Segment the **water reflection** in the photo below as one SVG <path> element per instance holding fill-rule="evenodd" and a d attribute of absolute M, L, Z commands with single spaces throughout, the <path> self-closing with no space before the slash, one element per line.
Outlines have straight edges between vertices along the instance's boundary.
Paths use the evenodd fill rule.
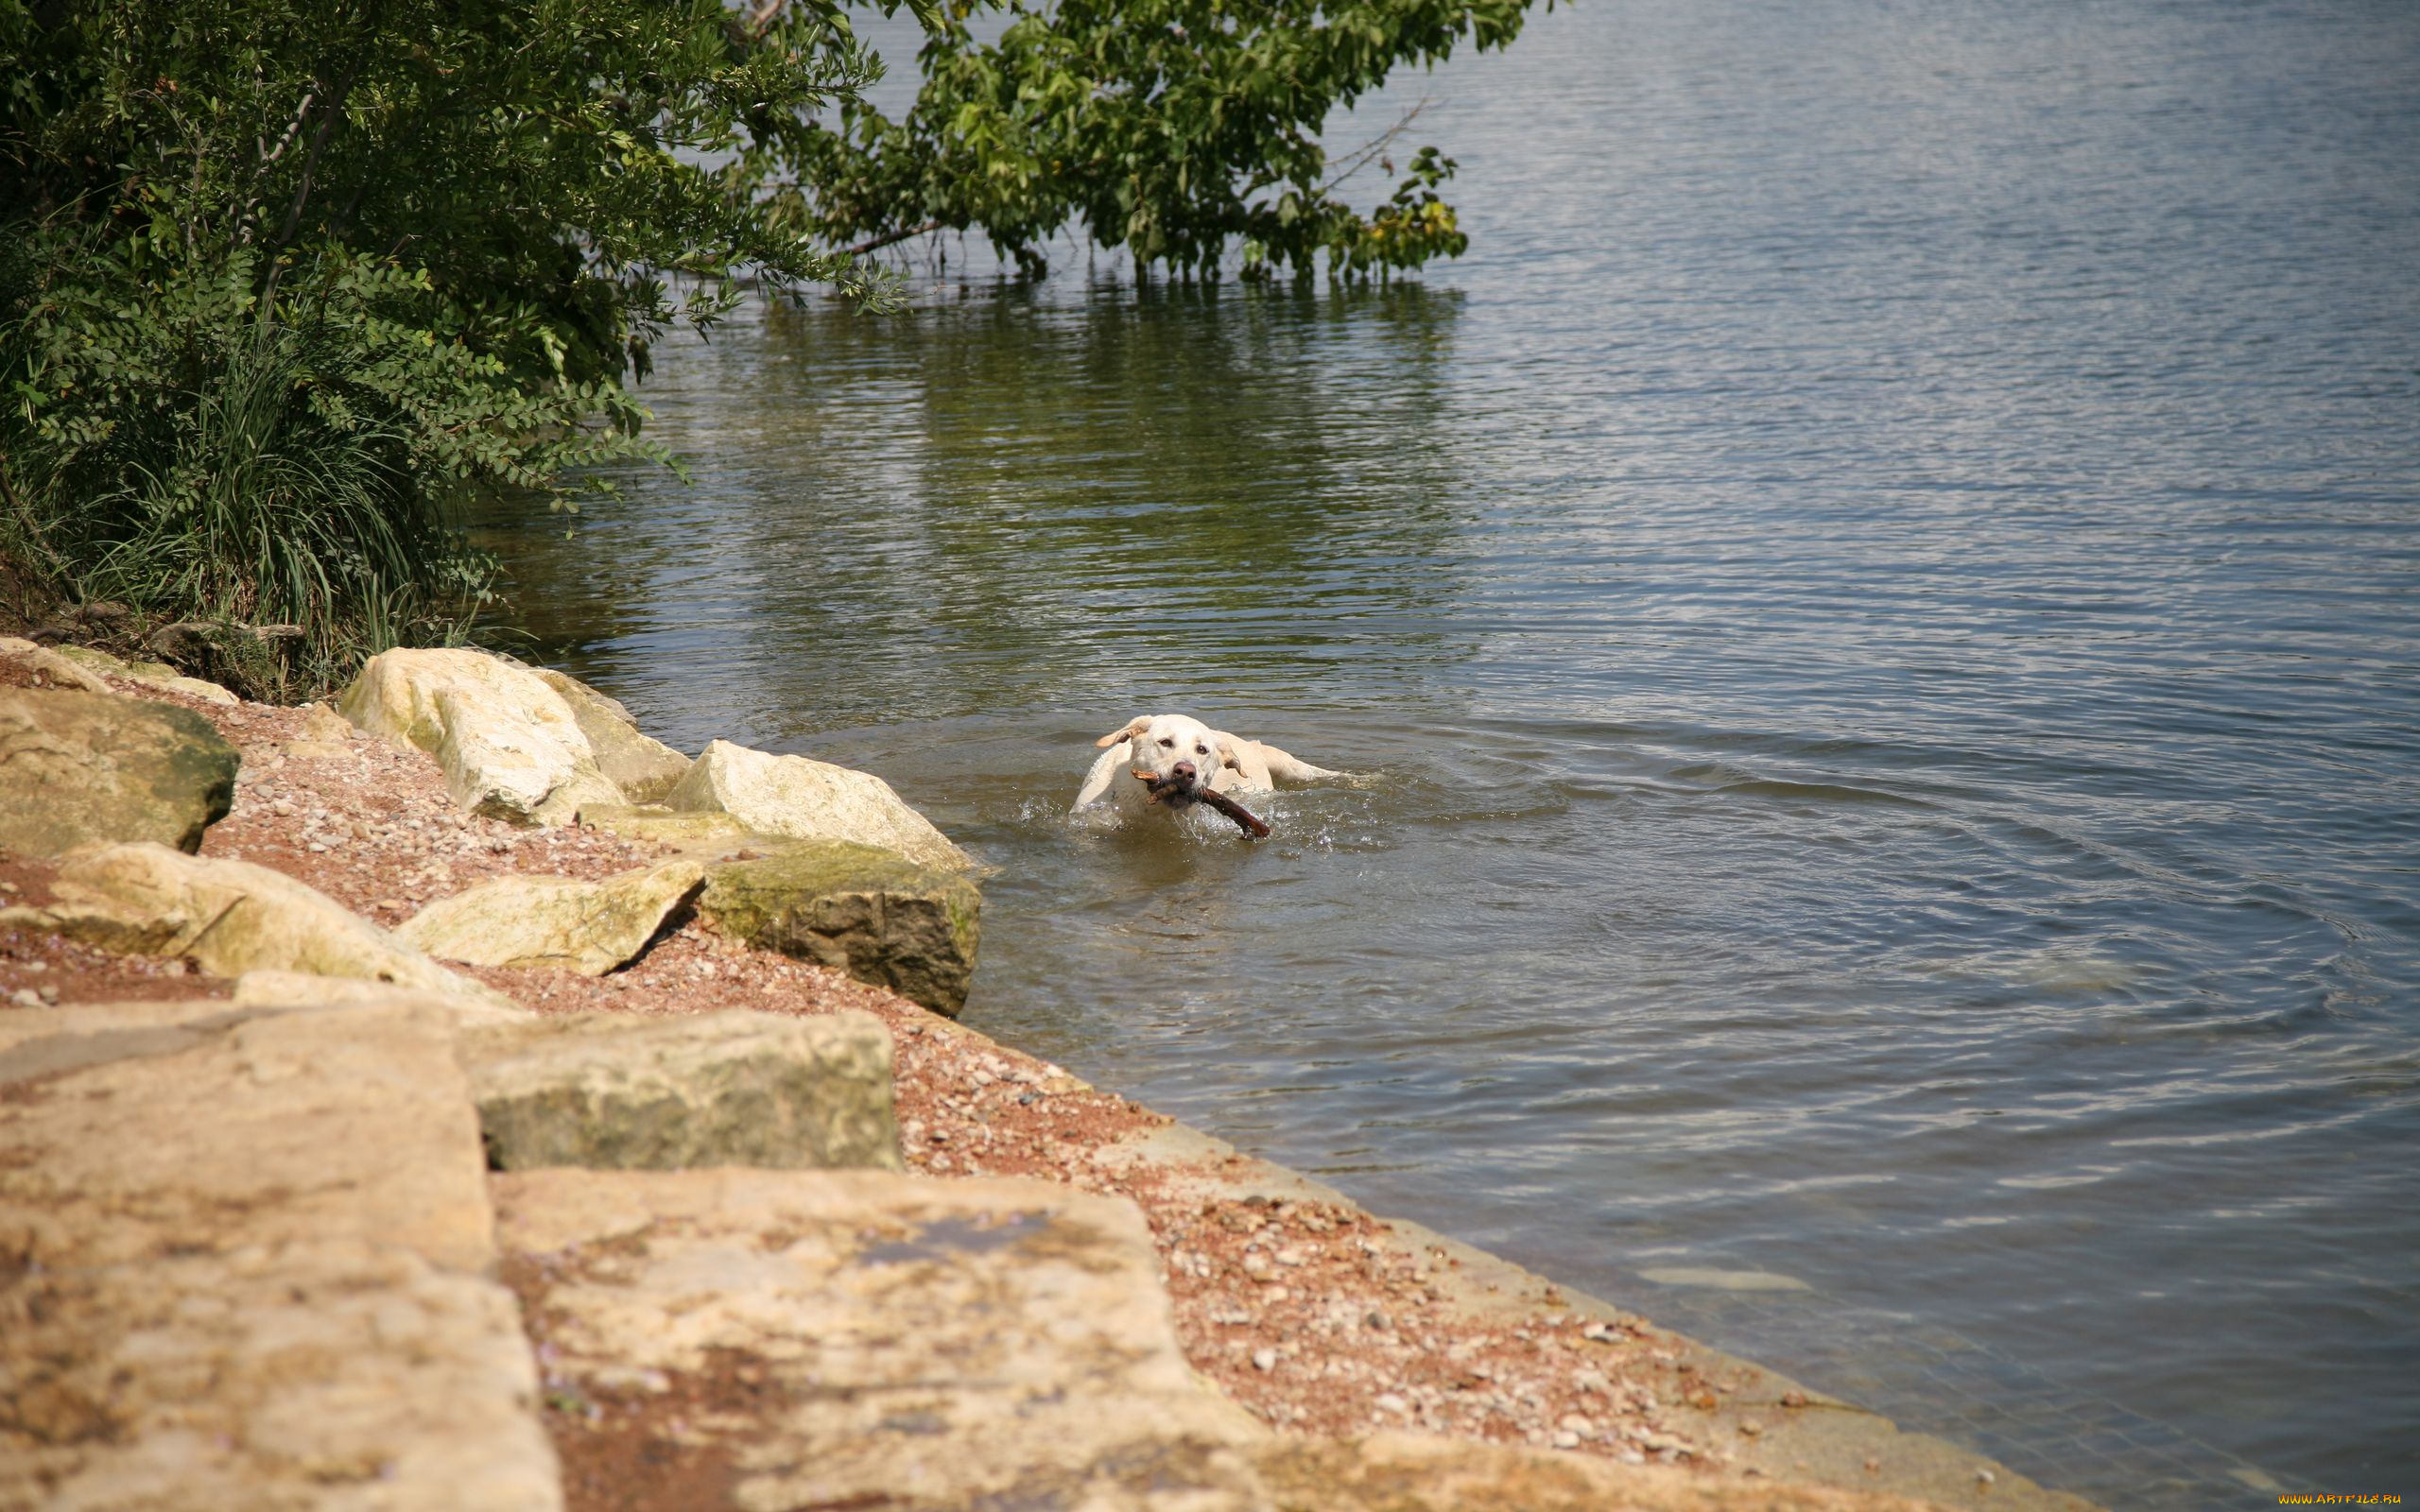
<path fill-rule="evenodd" d="M 1400 677 L 1467 655 L 1471 638 L 1455 627 L 1469 565 L 1461 539 L 1480 494 L 1449 444 L 1443 392 L 1459 298 L 1412 285 L 1343 298 L 1285 290 L 1124 288 L 1073 308 L 1010 289 L 929 305 L 900 320 L 867 319 L 828 304 L 772 308 L 669 362 L 648 396 L 697 475 L 693 490 L 636 472 L 620 478 L 632 501 L 596 512 L 569 552 L 539 548 L 540 521 L 499 511 L 485 534 L 510 559 L 542 644 L 597 642 L 684 666 L 683 735 L 742 730 L 778 741 L 827 728 L 1072 700 L 1124 710 L 1225 686 L 1251 699 L 1278 700 L 1323 679 L 1374 636 L 1396 648 Z M 1365 667 L 1348 698 L 1385 702 L 1402 690 L 1368 685 Z"/>

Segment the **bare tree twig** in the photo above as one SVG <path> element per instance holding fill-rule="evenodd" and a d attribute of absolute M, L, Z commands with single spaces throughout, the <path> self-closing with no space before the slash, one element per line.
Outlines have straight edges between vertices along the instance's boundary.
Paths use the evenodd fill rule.
<path fill-rule="evenodd" d="M 1322 195 L 1345 182 L 1384 153 L 1387 148 L 1408 129 L 1412 123 L 1437 101 L 1432 96 L 1425 96 L 1406 111 L 1392 126 L 1342 159 L 1344 166 L 1318 187 L 1316 192 Z"/>
<path fill-rule="evenodd" d="M 843 254 L 852 256 L 864 255 L 902 241 L 944 229 L 946 222 L 936 219 L 915 227 L 880 236 L 843 249 Z"/>

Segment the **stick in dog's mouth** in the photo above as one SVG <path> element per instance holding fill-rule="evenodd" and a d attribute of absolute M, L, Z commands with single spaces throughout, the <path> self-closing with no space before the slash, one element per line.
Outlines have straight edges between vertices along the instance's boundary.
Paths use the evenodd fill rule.
<path fill-rule="evenodd" d="M 1246 833 L 1255 837 L 1266 837 L 1272 833 L 1270 827 L 1234 799 L 1206 786 L 1185 787 L 1173 779 L 1164 779 L 1147 770 L 1134 768 L 1130 774 L 1150 789 L 1148 801 L 1153 803 L 1166 802 L 1173 809 L 1183 809 L 1196 802 L 1204 803 L 1236 822 Z"/>

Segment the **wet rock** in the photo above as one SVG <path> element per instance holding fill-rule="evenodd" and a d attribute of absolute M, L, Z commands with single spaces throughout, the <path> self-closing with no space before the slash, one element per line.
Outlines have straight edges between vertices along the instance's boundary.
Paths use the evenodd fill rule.
<path fill-rule="evenodd" d="M 704 870 L 698 863 L 683 859 L 594 883 L 552 876 L 515 875 L 495 879 L 431 904 L 393 931 L 396 938 L 437 957 L 485 966 L 548 967 L 599 976 L 636 956 L 674 910 L 699 889 Z"/>
<path fill-rule="evenodd" d="M 584 1391 L 655 1378 L 709 1410 L 690 1414 L 682 1436 L 644 1423 L 583 1430 L 583 1448 L 613 1433 L 645 1434 L 659 1449 L 666 1504 L 754 1508 L 876 1505 L 898 1512 L 990 1507 L 1081 1507 L 1100 1512 L 1260 1512 L 1266 1505 L 1243 1453 L 1266 1434 L 1192 1376 L 1179 1351 L 1149 1233 L 1132 1205 L 1040 1182 L 988 1179 L 936 1181 L 868 1173 L 586 1172 L 555 1169 L 495 1177 L 500 1232 L 510 1254 L 544 1267 L 533 1308 L 555 1368 Z M 727 1474 L 729 1491 L 709 1500 L 695 1493 L 698 1465 Z"/>
<path fill-rule="evenodd" d="M 556 1166 L 666 1170 L 722 1165 L 776 1168 L 903 1168 L 892 1100 L 891 1041 L 879 1021 L 860 1012 L 796 1019 L 735 1010 L 674 1018 L 609 1014 L 553 1019 L 466 1036 L 461 1048 L 476 1097 L 490 1164 L 500 1171 Z"/>
<path fill-rule="evenodd" d="M 234 694 L 220 684 L 180 674 L 173 666 L 158 661 L 128 662 L 95 648 L 61 645 L 56 653 L 91 672 L 145 685 L 180 693 L 219 705 L 234 706 L 242 702 Z"/>
<path fill-rule="evenodd" d="M 159 844 L 138 843 L 82 849 L 66 856 L 52 885 L 53 901 L 46 908 L 0 908 L 0 920 L 11 926 L 50 931 L 113 952 L 190 958 L 214 975 L 232 977 L 261 970 L 368 980 L 445 995 L 494 999 L 485 987 L 445 969 L 305 884 L 264 867 L 234 860 L 188 856 Z"/>
<path fill-rule="evenodd" d="M 973 860 L 874 775 L 797 756 L 776 756 L 720 741 L 712 742 L 664 802 L 673 810 L 728 812 L 755 833 L 802 840 L 842 841 L 891 850 L 925 867 L 947 868 L 971 868 Z"/>
<path fill-rule="evenodd" d="M 716 811 L 677 811 L 658 804 L 637 805 L 588 804 L 578 810 L 579 824 L 627 839 L 679 846 L 709 845 L 744 839 L 752 833 L 747 825 L 735 816 Z"/>
<path fill-rule="evenodd" d="M 579 680 L 552 669 L 533 668 L 532 673 L 563 698 L 593 749 L 599 770 L 634 804 L 658 802 L 681 781 L 692 764 L 690 758 L 641 732 L 630 712 L 619 702 Z"/>
<path fill-rule="evenodd" d="M 435 1265 L 476 1271 L 493 1261 L 493 1228 L 470 1088 L 455 1057 L 453 1022 L 442 1004 L 406 1002 L 334 1008 L 274 1009 L 177 1003 L 9 1010 L 10 1044 L 0 1056 L 0 1247 L 17 1273 L 219 1253 L 263 1245 L 327 1240 L 360 1241 L 409 1250 Z"/>
<path fill-rule="evenodd" d="M 206 828 L 230 812 L 238 763 L 237 753 L 200 714 L 175 706 L 88 692 L 0 687 L 0 766 L 8 796 L 0 805 L 0 849 L 46 857 L 92 842 L 148 840 L 189 851 L 198 849 Z"/>
<path fill-rule="evenodd" d="M 979 938 L 979 890 L 962 871 L 919 866 L 892 852 L 859 844 L 802 842 L 761 858 L 711 865 L 697 906 L 701 917 L 736 938 L 844 971 L 858 980 L 884 987 L 941 1014 L 954 1017 L 963 1005 Z"/>
<path fill-rule="evenodd" d="M 357 729 L 436 755 L 454 799 L 472 812 L 522 824 L 568 823 L 582 803 L 623 803 L 626 798 L 598 769 L 594 750 L 565 699 L 531 671 L 477 651 L 447 648 L 390 650 L 372 659 L 337 704 L 340 712 Z"/>
<path fill-rule="evenodd" d="M 343 1241 L 250 1246 L 220 1255 L 19 1276 L 0 1293 L 0 1505 L 142 1512 L 258 1512 L 266 1508 L 457 1509 L 460 1512 L 553 1512 L 562 1504 L 556 1462 L 536 1413 L 537 1379 L 510 1294 L 490 1280 L 437 1270 L 410 1251 Z"/>

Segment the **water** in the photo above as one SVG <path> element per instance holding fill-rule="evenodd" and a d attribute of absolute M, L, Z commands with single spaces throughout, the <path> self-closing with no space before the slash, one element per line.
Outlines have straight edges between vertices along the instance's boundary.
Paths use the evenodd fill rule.
<path fill-rule="evenodd" d="M 1345 1187 L 2125 1507 L 2274 1504 L 2221 1449 L 2295 1487 L 2420 1494 L 2420 8 L 2386 3 L 1598 2 L 1540 16 L 1512 53 L 1409 79 L 1361 120 L 1436 95 L 1415 134 L 1460 158 L 1472 255 L 1412 286 L 1363 295 L 1148 287 L 1076 253 L 1038 289 L 932 279 L 907 318 L 779 310 L 665 355 L 649 397 L 697 486 L 642 477 L 567 541 L 544 518 L 494 522 L 543 646 L 690 749 L 715 735 L 871 766 L 995 866 L 970 1022 Z M 1281 796 L 1269 843 L 1219 832 L 1088 837 L 1060 819 L 1099 732 L 1170 708 L 1379 780 Z M 1720 1294 L 1642 1279 L 1681 1269 L 1780 1271 L 1809 1293 Z"/>

